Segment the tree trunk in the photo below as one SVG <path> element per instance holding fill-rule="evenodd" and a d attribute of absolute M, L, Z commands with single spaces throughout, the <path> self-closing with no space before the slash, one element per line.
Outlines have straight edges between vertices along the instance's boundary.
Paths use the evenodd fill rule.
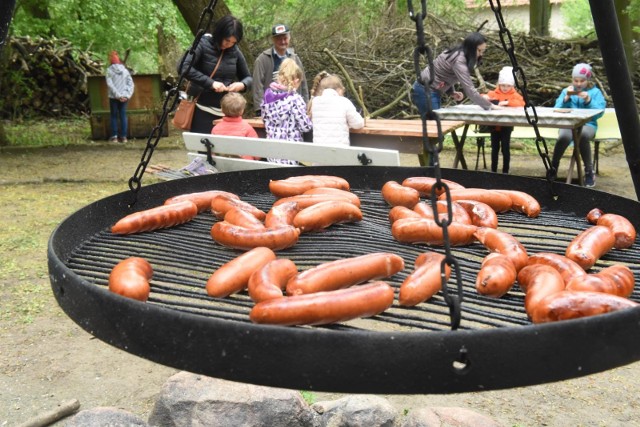
<path fill-rule="evenodd" d="M 632 76 L 636 72 L 637 66 L 633 53 L 633 42 L 634 34 L 633 36 L 632 24 L 627 13 L 625 13 L 625 9 L 629 6 L 631 0 L 614 0 L 615 7 L 623 44 L 629 71 Z"/>
<path fill-rule="evenodd" d="M 529 31 L 530 35 L 545 36 L 549 36 L 549 23 L 551 15 L 551 7 L 550 0 L 531 0 L 529 8 L 530 16 L 530 27 Z"/>
<path fill-rule="evenodd" d="M 6 57 L 3 51 L 9 28 L 15 4 L 15 0 L 5 0 L 0 3 L 0 75 L 6 66 L 7 61 L 5 59 Z M 4 127 L 3 121 L 0 121 L 0 146 L 9 145 Z"/>

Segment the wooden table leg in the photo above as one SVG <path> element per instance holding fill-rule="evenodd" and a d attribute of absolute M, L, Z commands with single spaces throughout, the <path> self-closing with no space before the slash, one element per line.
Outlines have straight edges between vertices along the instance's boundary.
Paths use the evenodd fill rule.
<path fill-rule="evenodd" d="M 453 168 L 458 168 L 458 161 L 462 168 L 466 170 L 467 166 L 466 161 L 464 157 L 463 150 L 467 132 L 469 125 L 465 124 L 461 138 L 459 140 L 455 130 L 452 130 L 451 134 L 454 144 L 456 151 L 453 164 Z"/>

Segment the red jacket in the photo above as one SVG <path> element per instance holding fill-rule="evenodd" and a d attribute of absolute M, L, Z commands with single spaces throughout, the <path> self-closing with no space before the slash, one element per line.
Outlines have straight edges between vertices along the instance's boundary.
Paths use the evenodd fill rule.
<path fill-rule="evenodd" d="M 242 117 L 228 117 L 226 116 L 211 129 L 211 134 L 216 135 L 247 137 L 259 138 L 253 127 L 244 121 Z M 246 156 L 239 156 L 243 159 L 248 160 L 260 160 L 260 157 Z"/>
<path fill-rule="evenodd" d="M 523 97 L 513 87 L 507 92 L 502 92 L 497 86 L 496 90 L 490 91 L 487 94 L 490 100 L 509 101 L 507 107 L 521 107 L 525 105 Z"/>

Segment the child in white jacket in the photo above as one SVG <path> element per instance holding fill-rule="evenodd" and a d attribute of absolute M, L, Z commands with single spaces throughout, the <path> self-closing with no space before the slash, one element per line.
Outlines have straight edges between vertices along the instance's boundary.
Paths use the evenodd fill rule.
<path fill-rule="evenodd" d="M 312 92 L 313 99 L 310 102 L 310 114 L 313 124 L 313 143 L 318 144 L 334 146 L 350 145 L 349 134 L 349 128 L 358 129 L 364 127 L 364 120 L 350 100 L 344 96 L 345 89 L 339 76 L 322 71 L 315 77 Z"/>

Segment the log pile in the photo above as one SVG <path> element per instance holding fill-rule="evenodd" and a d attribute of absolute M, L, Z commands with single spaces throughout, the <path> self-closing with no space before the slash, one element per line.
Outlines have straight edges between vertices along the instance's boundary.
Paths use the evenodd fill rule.
<path fill-rule="evenodd" d="M 3 89 L 3 99 L 0 103 L 2 117 L 16 118 L 35 115 L 51 116 L 55 117 L 88 113 L 87 75 L 103 74 L 103 65 L 94 59 L 90 52 L 84 52 L 76 48 L 67 40 L 23 37 L 11 37 L 5 48 L 6 52 L 6 67 L 0 79 L 0 85 Z"/>

